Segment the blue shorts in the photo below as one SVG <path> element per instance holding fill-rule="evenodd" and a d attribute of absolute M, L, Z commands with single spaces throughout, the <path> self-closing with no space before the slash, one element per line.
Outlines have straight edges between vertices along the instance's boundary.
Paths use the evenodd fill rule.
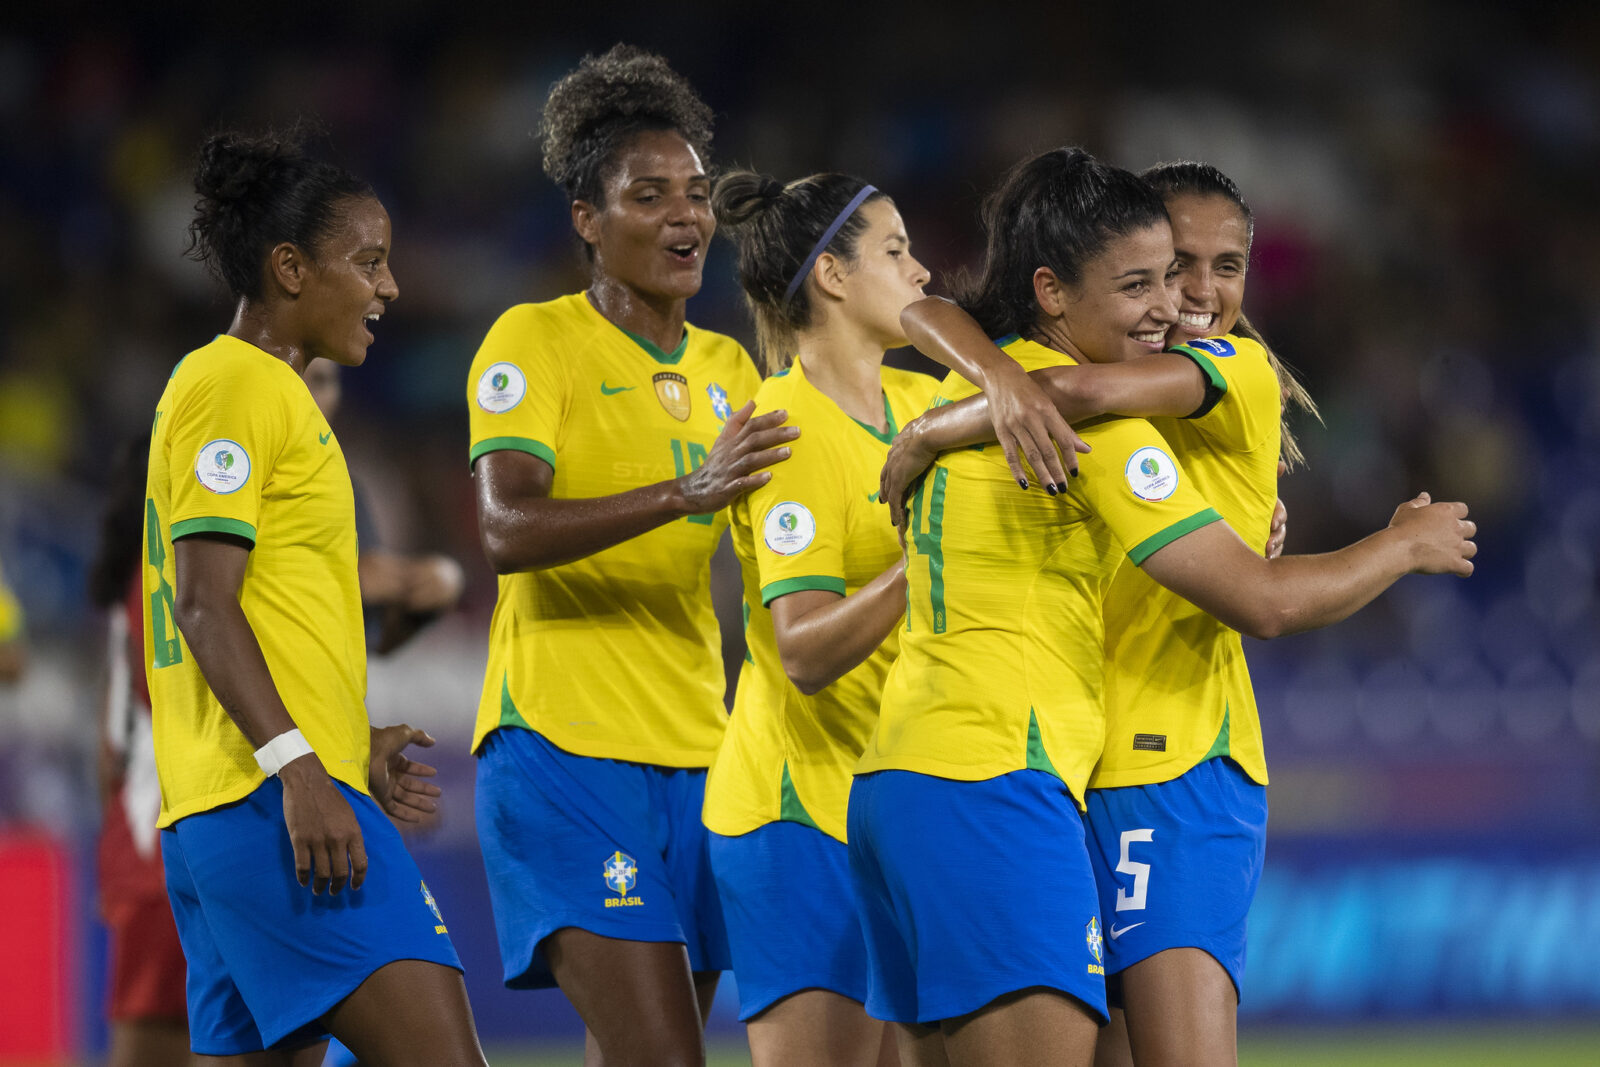
<path fill-rule="evenodd" d="M 864 1003 L 867 997 L 867 955 L 850 877 L 847 846 L 819 830 L 801 823 L 778 821 L 739 836 L 710 835 L 711 860 L 726 920 L 740 999 L 740 1020 L 749 1020 L 784 997 L 806 989 L 825 989 Z"/>
<path fill-rule="evenodd" d="M 1264 863 L 1267 805 L 1265 788 L 1251 780 L 1231 759 L 1216 756 L 1173 780 L 1157 784 L 1087 791 L 1088 841 L 1105 920 L 1108 974 L 1114 974 L 1163 950 L 1182 947 L 1200 948 L 1215 957 L 1227 971 L 1238 993 L 1246 956 L 1246 919 Z"/>
<path fill-rule="evenodd" d="M 507 987 L 548 988 L 557 985 L 540 944 L 554 931 L 572 926 L 606 937 L 624 940 L 685 943 L 692 972 L 725 971 L 730 965 L 727 937 L 709 861 L 707 836 L 701 817 L 706 772 L 568 754 L 532 730 L 510 727 L 494 730 L 480 746 L 477 769 L 476 819 Z"/>
<path fill-rule="evenodd" d="M 402 959 L 426 960 L 460 970 L 460 963 L 434 901 L 393 825 L 372 798 L 336 782 L 357 817 L 370 867 L 361 889 L 314 895 L 296 881 L 292 846 L 284 823 L 282 783 L 273 776 L 240 802 L 183 818 L 161 834 L 166 884 L 188 968 L 187 997 L 191 1048 L 201 1055 L 226 1056 L 309 1043 L 327 1035 L 319 1020 L 381 966 Z"/>
<path fill-rule="evenodd" d="M 1103 945 L 1093 877 L 1084 845 L 1082 819 L 1065 784 L 1046 771 L 1024 770 L 981 781 L 959 781 L 901 771 L 883 771 L 854 778 L 848 813 L 849 856 L 869 958 L 868 1014 L 892 1022 L 929 1024 L 974 1012 L 1002 995 L 1033 987 L 1048 987 L 1075 997 L 1100 1023 L 1106 1021 Z"/>

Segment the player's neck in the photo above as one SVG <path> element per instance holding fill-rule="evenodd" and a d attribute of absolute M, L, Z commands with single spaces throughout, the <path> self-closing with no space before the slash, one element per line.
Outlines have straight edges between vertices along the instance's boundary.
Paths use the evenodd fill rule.
<path fill-rule="evenodd" d="M 302 343 L 296 339 L 291 339 L 279 319 L 260 303 L 242 299 L 237 306 L 234 318 L 226 334 L 244 341 L 288 363 L 297 374 L 303 376 L 310 359 Z"/>
<path fill-rule="evenodd" d="M 832 328 L 825 323 L 814 329 L 805 331 L 797 339 L 797 354 L 809 382 L 857 421 L 885 430 L 881 370 L 884 351 L 880 344 L 847 328 Z"/>
<path fill-rule="evenodd" d="M 1063 319 L 1040 318 L 1026 335 L 1032 340 L 1070 356 L 1079 364 L 1096 362 L 1085 355 L 1072 339 Z"/>
<path fill-rule="evenodd" d="M 652 297 L 635 289 L 616 279 L 597 275 L 585 293 L 587 299 L 603 317 L 625 331 L 645 338 L 665 352 L 673 352 L 683 340 L 686 302 L 683 298 Z"/>

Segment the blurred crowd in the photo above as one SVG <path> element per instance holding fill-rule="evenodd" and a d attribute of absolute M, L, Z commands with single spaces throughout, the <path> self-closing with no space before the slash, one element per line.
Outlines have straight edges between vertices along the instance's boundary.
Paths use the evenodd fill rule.
<path fill-rule="evenodd" d="M 546 87 L 581 56 L 623 38 L 664 52 L 718 111 L 715 157 L 787 178 L 825 168 L 857 173 L 894 195 L 935 285 L 977 259 L 977 205 L 999 172 L 1026 152 L 1073 142 L 1132 169 L 1179 157 L 1213 161 L 1237 180 L 1258 214 L 1247 310 L 1320 401 L 1327 425 L 1298 425 L 1310 464 L 1284 481 L 1292 553 L 1332 548 L 1372 530 L 1415 492 L 1468 501 L 1481 528 L 1478 573 L 1468 581 L 1410 578 L 1376 607 L 1330 631 L 1253 649 L 1273 754 L 1346 760 L 1399 749 L 1418 759 L 1545 752 L 1571 777 L 1591 774 L 1600 733 L 1600 255 L 1600 74 L 1600 9 L 1575 5 L 1518 13 L 1503 5 L 1349 2 L 1263 8 L 1257 17 L 1215 17 L 1200 8 L 1092 13 L 1073 5 L 1003 19 L 973 8 L 778 8 L 712 3 L 645 15 L 620 6 L 555 25 L 533 14 L 440 17 L 421 3 L 387 5 L 381 26 L 336 11 L 294 28 L 253 10 L 157 21 L 74 19 L 69 6 L 34 27 L 0 31 L 0 561 L 26 612 L 33 671 L 0 699 L 0 817 L 41 820 L 71 831 L 93 821 L 87 778 L 103 639 L 83 590 L 110 456 L 146 425 L 173 364 L 226 326 L 232 312 L 197 264 L 183 258 L 193 152 L 205 131 L 318 117 L 329 152 L 375 184 L 393 217 L 400 294 L 365 367 L 347 374 L 338 431 L 385 543 L 460 559 L 468 577 L 462 614 L 374 675 L 374 714 L 412 718 L 461 748 L 476 696 L 494 582 L 478 548 L 466 454 L 465 373 L 482 334 L 505 306 L 574 291 L 583 280 L 563 200 L 540 171 L 533 131 Z M 750 340 L 727 246 L 715 245 L 693 321 Z"/>

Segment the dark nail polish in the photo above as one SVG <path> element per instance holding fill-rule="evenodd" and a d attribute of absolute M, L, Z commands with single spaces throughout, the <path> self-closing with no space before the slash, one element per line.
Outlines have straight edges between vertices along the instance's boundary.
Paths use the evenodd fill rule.
<path fill-rule="evenodd" d="M 1058 491 L 1064 493 L 1068 491 L 1069 487 L 1069 483 L 1063 482 L 1058 484 L 1057 487 Z"/>
<path fill-rule="evenodd" d="M 1057 495 L 1058 491 L 1055 485 L 1048 482 L 1045 487 L 1048 495 L 1053 496 Z"/>
<path fill-rule="evenodd" d="M 1024 478 L 1017 479 L 1019 487 L 1024 490 L 1028 489 L 1029 485 L 1028 481 Z"/>

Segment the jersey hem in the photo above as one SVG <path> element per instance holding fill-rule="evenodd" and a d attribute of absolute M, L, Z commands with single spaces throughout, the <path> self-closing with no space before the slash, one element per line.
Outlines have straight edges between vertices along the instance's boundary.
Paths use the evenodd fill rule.
<path fill-rule="evenodd" d="M 1093 777 L 1086 788 L 1090 791 L 1164 784 L 1176 780 L 1204 763 L 1206 759 L 1195 759 L 1175 771 L 1167 768 L 1181 766 L 1177 761 L 1167 762 L 1156 767 L 1107 772 Z M 1221 757 L 1232 760 L 1249 779 L 1257 785 L 1264 786 L 1269 784 L 1265 769 L 1251 767 L 1231 754 Z"/>
<path fill-rule="evenodd" d="M 830 829 L 820 821 L 814 825 L 791 819 L 786 819 L 776 815 L 770 816 L 762 815 L 744 819 L 703 816 L 702 821 L 708 830 L 723 837 L 740 837 L 757 831 L 767 826 L 782 822 L 792 822 L 798 825 L 805 825 L 843 844 L 848 844 L 843 827 L 837 832 Z"/>
<path fill-rule="evenodd" d="M 533 455 L 545 461 L 554 469 L 556 465 L 556 455 L 554 450 L 544 443 L 534 439 L 511 436 L 503 436 L 485 439 L 473 445 L 469 452 L 469 470 L 481 456 L 490 452 L 503 450 L 520 451 Z"/>
<path fill-rule="evenodd" d="M 167 829 L 183 818 L 204 813 L 245 799 L 262 786 L 266 781 L 266 776 L 258 772 L 248 783 L 188 801 L 169 810 L 161 810 L 156 825 L 157 829 Z M 364 774 L 359 782 L 353 782 L 346 778 L 330 773 L 329 778 L 347 785 L 363 795 L 372 796 Z"/>
<path fill-rule="evenodd" d="M 170 529 L 170 540 L 175 541 L 184 537 L 202 533 L 220 533 L 243 538 L 250 541 L 253 546 L 257 540 L 255 526 L 242 520 L 219 517 L 199 517 L 174 522 Z"/>
<path fill-rule="evenodd" d="M 821 590 L 834 592 L 842 596 L 846 595 L 846 584 L 844 580 L 835 576 L 814 575 L 789 578 L 768 584 L 761 589 L 762 605 L 767 607 L 773 599 L 795 592 L 805 590 Z"/>
<path fill-rule="evenodd" d="M 565 753 L 587 758 L 610 759 L 653 766 L 671 767 L 681 769 L 708 769 L 717 752 L 716 746 L 708 750 L 688 749 L 661 750 L 653 748 L 602 743 L 595 744 L 569 741 L 533 726 L 524 727 L 513 724 L 501 724 L 497 718 L 493 725 L 475 738 L 469 751 L 476 756 L 489 735 L 500 729 L 525 729 L 538 735 Z"/>
<path fill-rule="evenodd" d="M 1171 525 L 1141 542 L 1128 552 L 1129 559 L 1138 567 L 1157 551 L 1178 539 L 1202 527 L 1221 520 L 1221 515 L 1213 508 L 1208 508 Z"/>

